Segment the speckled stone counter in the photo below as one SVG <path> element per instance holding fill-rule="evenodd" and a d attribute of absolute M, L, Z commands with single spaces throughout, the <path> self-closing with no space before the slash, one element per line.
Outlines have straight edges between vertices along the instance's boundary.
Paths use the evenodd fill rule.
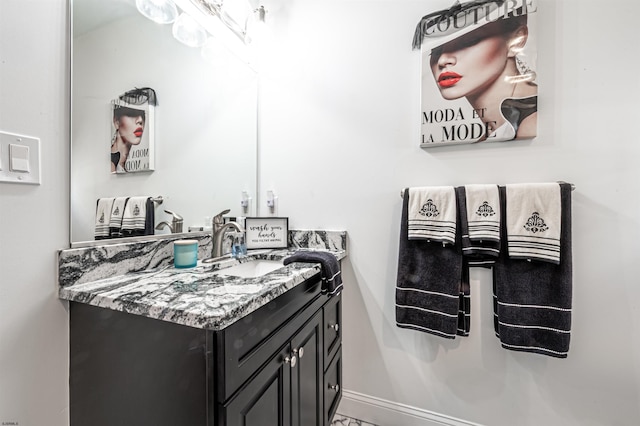
<path fill-rule="evenodd" d="M 173 267 L 172 244 L 179 236 L 149 241 L 61 250 L 59 254 L 59 298 L 148 317 L 202 329 L 221 330 L 321 271 L 319 264 L 293 263 L 256 278 L 241 278 L 225 274 L 225 269 L 236 264 L 257 259 L 282 260 L 299 249 L 308 249 L 332 251 L 340 260 L 346 256 L 346 231 L 289 231 L 289 250 L 265 250 L 249 251 L 248 256 L 240 260 L 231 258 L 212 264 L 203 264 L 200 260 L 195 268 L 177 269 Z M 210 248 L 210 236 L 204 234 L 188 236 L 199 240 L 199 259 L 206 258 Z"/>

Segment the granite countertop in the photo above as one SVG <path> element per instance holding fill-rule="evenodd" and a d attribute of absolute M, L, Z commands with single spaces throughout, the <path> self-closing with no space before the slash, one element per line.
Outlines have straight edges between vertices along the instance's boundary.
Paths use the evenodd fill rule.
<path fill-rule="evenodd" d="M 319 273 L 321 265 L 312 263 L 292 263 L 261 276 L 253 278 L 243 278 L 224 274 L 225 268 L 256 259 L 282 260 L 301 248 L 293 247 L 288 249 L 249 251 L 248 256 L 240 260 L 231 258 L 216 263 L 203 264 L 200 260 L 195 268 L 177 269 L 171 264 L 161 264 L 155 267 L 127 271 L 123 274 L 113 274 L 104 278 L 94 276 L 87 279 L 68 279 L 61 270 L 60 277 L 59 298 L 175 323 L 192 327 L 211 330 L 221 330 L 254 311 L 290 289 Z M 333 252 L 339 260 L 346 256 L 346 250 L 336 247 L 320 250 Z"/>

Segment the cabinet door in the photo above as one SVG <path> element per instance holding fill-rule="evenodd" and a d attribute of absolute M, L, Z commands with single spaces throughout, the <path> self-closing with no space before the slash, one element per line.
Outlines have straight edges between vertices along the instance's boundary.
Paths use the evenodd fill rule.
<path fill-rule="evenodd" d="M 291 426 L 290 395 L 291 395 L 290 384 L 292 367 L 291 354 L 291 349 L 288 345 L 270 359 L 268 363 L 262 368 L 254 378 L 250 379 L 244 388 L 224 406 L 221 412 L 221 424 L 228 426 Z"/>
<path fill-rule="evenodd" d="M 297 359 L 296 366 L 291 370 L 292 426 L 321 426 L 323 415 L 323 389 L 322 384 L 323 380 L 322 319 L 322 312 L 320 309 L 291 340 L 292 353 Z"/>

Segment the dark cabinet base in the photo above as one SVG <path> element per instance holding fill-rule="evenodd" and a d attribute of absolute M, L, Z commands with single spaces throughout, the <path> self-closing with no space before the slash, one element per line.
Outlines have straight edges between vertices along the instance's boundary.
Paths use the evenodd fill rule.
<path fill-rule="evenodd" d="M 207 420 L 207 404 L 206 397 L 207 383 L 213 379 L 213 370 L 206 364 L 207 336 L 205 331 L 78 303 L 70 303 L 70 425 L 112 426 L 117 425 L 172 425 L 211 425 Z"/>
<path fill-rule="evenodd" d="M 227 329 L 217 332 L 199 329 L 74 302 L 70 302 L 70 426 L 177 426 L 327 426 L 342 393 L 327 392 L 327 380 L 338 383 L 341 379 L 340 365 L 336 367 L 341 345 L 336 336 L 337 327 L 329 328 L 326 321 L 335 324 L 340 315 L 336 311 L 341 295 L 330 298 L 320 294 L 319 279 L 311 280 L 296 287 Z M 324 333 L 331 333 L 331 351 L 324 347 L 328 338 Z M 260 331 L 261 339 L 255 339 L 256 330 Z"/>

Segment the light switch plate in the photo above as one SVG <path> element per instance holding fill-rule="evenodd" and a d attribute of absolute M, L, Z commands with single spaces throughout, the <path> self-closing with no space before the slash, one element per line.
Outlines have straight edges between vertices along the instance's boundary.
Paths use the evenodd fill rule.
<path fill-rule="evenodd" d="M 9 133 L 0 131 L 0 182 L 5 182 L 31 184 L 40 184 L 40 139 L 33 137 Z"/>

